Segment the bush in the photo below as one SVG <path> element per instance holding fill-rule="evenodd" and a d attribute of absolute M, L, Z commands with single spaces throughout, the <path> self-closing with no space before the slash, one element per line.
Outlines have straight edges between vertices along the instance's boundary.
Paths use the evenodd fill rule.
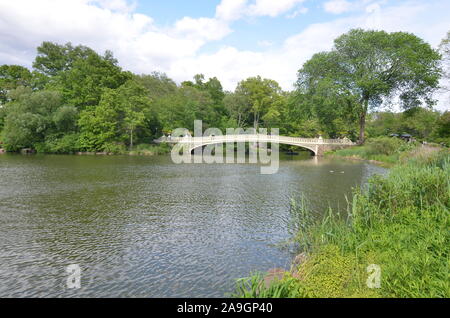
<path fill-rule="evenodd" d="M 60 153 L 58 154 L 67 153 L 73 153 L 79 150 L 79 144 L 78 142 L 79 138 L 78 134 L 72 133 L 74 134 L 67 134 L 60 138 L 47 138 L 44 145 L 35 145 L 37 152 L 54 153 Z"/>
<path fill-rule="evenodd" d="M 169 153 L 171 149 L 169 145 L 167 144 L 149 145 L 151 144 L 139 144 L 136 148 L 135 154 L 142 155 L 158 155 L 165 154 Z"/>
<path fill-rule="evenodd" d="M 126 147 L 123 143 L 116 143 L 112 142 L 110 143 L 105 143 L 103 146 L 103 151 L 110 153 L 117 154 L 123 154 L 127 152 Z"/>
<path fill-rule="evenodd" d="M 396 138 L 388 137 L 379 137 L 377 138 L 369 139 L 367 142 L 368 149 L 370 154 L 375 154 L 388 155 L 388 156 L 400 151 L 401 147 L 405 147 L 405 142 L 400 139 Z"/>
<path fill-rule="evenodd" d="M 380 137 L 368 139 L 365 145 L 353 147 L 335 151 L 334 154 L 338 156 L 350 157 L 371 160 L 393 164 L 400 161 L 401 157 L 417 149 L 421 145 L 416 142 L 406 142 L 398 138 L 390 137 Z"/>

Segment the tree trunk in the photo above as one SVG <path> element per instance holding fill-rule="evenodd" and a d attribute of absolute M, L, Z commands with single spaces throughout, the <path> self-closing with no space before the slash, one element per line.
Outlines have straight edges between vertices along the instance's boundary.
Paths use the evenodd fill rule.
<path fill-rule="evenodd" d="M 133 129 L 131 129 L 130 134 L 130 150 L 132 150 L 133 146 Z"/>
<path fill-rule="evenodd" d="M 368 108 L 368 99 L 364 99 L 362 107 L 362 111 L 360 115 L 359 124 L 360 127 L 358 144 L 362 145 L 365 141 L 365 132 L 366 116 Z"/>
<path fill-rule="evenodd" d="M 258 113 L 254 113 L 254 127 L 256 135 L 258 133 L 259 119 L 259 115 Z"/>
<path fill-rule="evenodd" d="M 359 125 L 360 127 L 358 144 L 362 145 L 364 143 L 365 139 L 365 119 L 366 115 L 364 112 L 362 115 L 361 113 Z"/>

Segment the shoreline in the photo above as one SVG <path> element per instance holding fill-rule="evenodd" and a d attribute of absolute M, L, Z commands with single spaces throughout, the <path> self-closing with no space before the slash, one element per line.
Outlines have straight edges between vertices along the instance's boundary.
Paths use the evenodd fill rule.
<path fill-rule="evenodd" d="M 333 154 L 329 154 L 324 156 L 328 158 L 338 159 L 342 159 L 356 161 L 362 161 L 376 165 L 386 168 L 391 168 L 397 164 L 399 163 L 391 163 L 380 161 L 369 159 L 362 158 L 358 156 L 341 156 Z"/>

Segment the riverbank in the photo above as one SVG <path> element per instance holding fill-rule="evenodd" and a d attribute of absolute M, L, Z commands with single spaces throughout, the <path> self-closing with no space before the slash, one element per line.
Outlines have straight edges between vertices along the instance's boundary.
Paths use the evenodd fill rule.
<path fill-rule="evenodd" d="M 387 177 L 378 176 L 371 178 L 366 190 L 357 190 L 348 206 L 350 220 L 343 220 L 331 211 L 325 219 L 315 220 L 306 203 L 293 203 L 291 209 L 301 225 L 295 238 L 301 249 L 306 255 L 300 263 L 294 264 L 290 272 L 285 272 L 280 280 L 276 280 L 269 285 L 264 284 L 264 274 L 257 274 L 249 278 L 239 280 L 235 296 L 242 297 L 411 297 L 450 297 L 450 291 L 448 279 L 448 260 L 450 241 L 450 218 L 449 214 L 450 204 L 450 153 L 448 149 L 437 151 L 426 148 L 421 151 L 412 150 L 409 154 L 409 159 L 401 161 L 394 166 Z"/>
<path fill-rule="evenodd" d="M 170 145 L 164 144 L 153 145 L 151 144 L 141 144 L 136 146 L 134 150 L 128 150 L 124 147 L 115 147 L 102 151 L 87 151 L 65 152 L 64 151 L 58 152 L 54 152 L 38 151 L 30 149 L 27 149 L 27 151 L 20 151 L 20 153 L 25 154 L 32 154 L 36 153 L 45 154 L 58 154 L 81 155 L 97 155 L 101 156 L 112 155 L 119 155 L 142 156 L 152 156 L 168 154 L 172 151 Z M 0 149 L 0 154 L 4 154 L 9 153 L 4 149 Z"/>
<path fill-rule="evenodd" d="M 326 153 L 327 157 L 343 158 L 349 160 L 366 161 L 370 163 L 389 167 L 407 161 L 410 157 L 426 156 L 431 153 L 443 148 L 438 146 L 424 145 L 417 142 L 413 142 L 409 143 L 397 138 L 385 137 L 378 137 L 380 138 L 369 139 L 364 145 L 348 148 Z"/>

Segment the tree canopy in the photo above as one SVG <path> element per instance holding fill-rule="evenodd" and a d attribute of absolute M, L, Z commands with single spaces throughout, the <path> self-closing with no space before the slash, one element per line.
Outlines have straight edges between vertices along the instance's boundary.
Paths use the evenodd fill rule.
<path fill-rule="evenodd" d="M 297 85 L 299 91 L 308 97 L 317 98 L 324 102 L 319 102 L 317 107 L 337 107 L 342 109 L 348 107 L 359 118 L 359 141 L 364 143 L 366 117 L 369 110 L 373 111 L 378 109 L 383 105 L 392 105 L 396 97 L 401 106 L 405 109 L 419 106 L 423 104 L 433 105 L 432 93 L 437 88 L 441 74 L 439 53 L 422 40 L 413 34 L 401 32 L 388 33 L 384 31 L 365 31 L 361 29 L 354 29 L 336 39 L 332 51 L 315 54 L 299 71 Z M 328 94 L 333 94 L 332 99 L 340 100 L 335 104 L 327 105 Z"/>
<path fill-rule="evenodd" d="M 202 120 L 204 129 L 215 127 L 224 131 L 228 128 L 278 128 L 283 135 L 314 137 L 320 135 L 331 138 L 346 137 L 363 141 L 365 137 L 407 132 L 419 138 L 447 142 L 449 117 L 447 112 L 443 114 L 420 106 L 433 105 L 432 93 L 438 86 L 441 62 L 439 53 L 415 35 L 401 32 L 390 33 L 355 29 L 337 38 L 332 51 L 316 53 L 299 71 L 295 91 L 285 92 L 275 80 L 253 76 L 239 82 L 234 91 L 225 91 L 218 77 L 207 78 L 202 74 L 195 75 L 192 80 L 178 84 L 163 73 L 156 72 L 137 75 L 123 70 L 110 51 L 100 54 L 86 46 L 43 42 L 38 48 L 32 71 L 20 65 L 0 65 L 0 144 L 12 152 L 29 146 L 41 152 L 64 153 L 79 151 L 103 151 L 120 152 L 143 143 L 147 144 L 164 134 L 170 134 L 174 129 L 183 127 L 193 132 L 194 120 Z M 442 66 L 447 70 L 450 54 L 448 34 L 441 44 Z M 383 106 L 400 104 L 406 110 L 402 113 L 383 112 Z"/>

